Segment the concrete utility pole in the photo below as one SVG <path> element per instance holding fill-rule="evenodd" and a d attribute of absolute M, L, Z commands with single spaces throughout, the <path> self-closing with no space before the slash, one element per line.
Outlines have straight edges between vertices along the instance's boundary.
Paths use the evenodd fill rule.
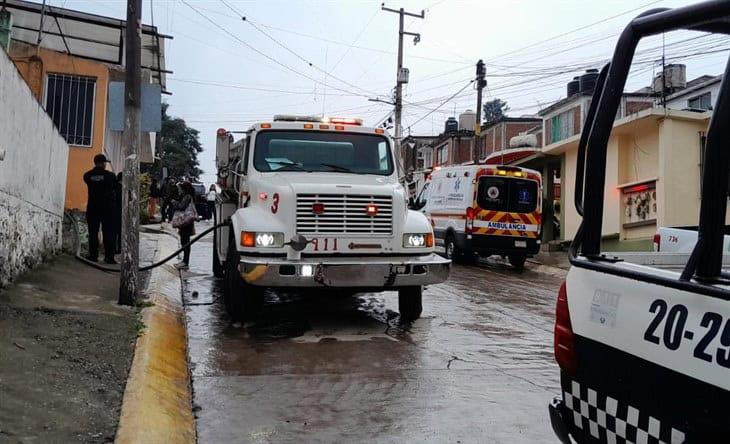
<path fill-rule="evenodd" d="M 401 155 L 402 125 L 402 85 L 408 82 L 408 70 L 403 68 L 403 35 L 410 35 L 414 37 L 414 45 L 420 41 L 420 34 L 408 32 L 404 30 L 404 16 L 409 16 L 423 19 L 425 16 L 425 11 L 423 10 L 418 14 L 407 12 L 402 8 L 397 10 L 385 7 L 384 2 L 381 6 L 382 10 L 399 14 L 399 31 L 398 54 L 398 62 L 397 79 L 395 95 L 395 130 L 396 152 L 400 159 Z"/>
<path fill-rule="evenodd" d="M 118 303 L 124 305 L 134 305 L 138 292 L 139 240 L 139 158 L 141 134 L 140 130 L 141 102 L 141 24 L 142 0 L 127 0 L 127 17 L 125 43 L 126 72 L 125 83 L 125 115 L 122 141 L 124 156 L 122 218 L 121 242 L 122 246 L 122 257 L 119 298 Z"/>
<path fill-rule="evenodd" d="M 484 62 L 480 59 L 476 65 L 477 91 L 476 120 L 474 131 L 475 135 L 474 148 L 472 157 L 472 161 L 476 164 L 479 160 L 481 140 L 480 135 L 481 129 L 482 107 L 482 92 L 487 83 L 485 79 L 486 71 Z"/>

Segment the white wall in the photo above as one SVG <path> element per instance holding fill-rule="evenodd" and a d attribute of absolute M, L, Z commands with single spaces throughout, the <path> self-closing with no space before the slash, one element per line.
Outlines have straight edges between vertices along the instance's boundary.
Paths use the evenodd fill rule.
<path fill-rule="evenodd" d="M 12 278 L 61 248 L 62 223 L 69 147 L 58 133 L 49 117 L 36 100 L 4 50 L 0 49 L 0 286 L 4 286 Z"/>
<path fill-rule="evenodd" d="M 686 94 L 682 94 L 678 97 L 668 99 L 666 104 L 667 108 L 680 110 L 688 108 L 689 104 L 689 100 L 697 97 L 709 91 L 711 95 L 711 101 L 713 108 L 718 96 L 722 82 L 716 82 L 711 85 L 700 88 Z"/>

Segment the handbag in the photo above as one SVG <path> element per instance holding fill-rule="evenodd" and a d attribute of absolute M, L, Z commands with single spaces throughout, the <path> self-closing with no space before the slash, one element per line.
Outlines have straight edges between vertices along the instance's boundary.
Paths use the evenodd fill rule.
<path fill-rule="evenodd" d="M 174 212 L 172 220 L 172 224 L 173 228 L 180 228 L 187 225 L 192 224 L 196 220 L 198 215 L 193 202 L 191 202 L 183 212 L 179 210 Z"/>

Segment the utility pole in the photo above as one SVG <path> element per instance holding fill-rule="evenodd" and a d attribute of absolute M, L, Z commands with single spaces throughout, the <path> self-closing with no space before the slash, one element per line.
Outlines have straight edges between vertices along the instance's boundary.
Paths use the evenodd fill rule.
<path fill-rule="evenodd" d="M 402 85 L 408 82 L 408 70 L 403 68 L 403 35 L 409 35 L 414 37 L 413 41 L 415 46 L 420 40 L 420 34 L 404 31 L 404 16 L 409 16 L 422 19 L 425 18 L 425 11 L 423 10 L 418 14 L 407 12 L 402 8 L 397 10 L 385 7 L 384 2 L 380 8 L 385 11 L 399 14 L 399 30 L 398 53 L 398 58 L 397 79 L 395 95 L 395 131 L 396 151 L 402 164 L 401 142 L 402 138 Z"/>
<path fill-rule="evenodd" d="M 475 136 L 474 147 L 472 158 L 473 162 L 477 165 L 479 159 L 481 140 L 480 136 L 481 128 L 482 106 L 482 92 L 487 83 L 485 79 L 486 71 L 484 62 L 480 59 L 476 65 L 477 91 L 476 120 L 474 131 Z"/>
<path fill-rule="evenodd" d="M 122 228 L 121 233 L 122 255 L 119 297 L 118 303 L 124 305 L 132 305 L 136 302 L 138 291 L 139 246 L 139 171 L 141 96 L 141 22 L 142 0 L 128 0 L 125 45 L 126 70 L 125 85 L 125 116 L 122 140 L 124 159 L 122 217 Z"/>

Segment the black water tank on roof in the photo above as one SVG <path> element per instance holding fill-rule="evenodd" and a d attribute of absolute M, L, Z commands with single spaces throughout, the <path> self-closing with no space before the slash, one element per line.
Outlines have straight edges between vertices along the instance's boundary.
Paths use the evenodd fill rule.
<path fill-rule="evenodd" d="M 579 89 L 581 93 L 592 93 L 595 88 L 596 82 L 599 75 L 598 69 L 588 69 L 585 74 L 581 75 L 579 81 Z"/>
<path fill-rule="evenodd" d="M 458 122 L 455 117 L 449 117 L 445 123 L 445 132 L 446 134 L 450 134 L 458 132 L 458 126 L 459 126 Z"/>
<path fill-rule="evenodd" d="M 567 87 L 567 96 L 569 97 L 573 95 L 578 93 L 580 90 L 580 76 L 575 76 L 572 81 L 568 82 Z"/>

